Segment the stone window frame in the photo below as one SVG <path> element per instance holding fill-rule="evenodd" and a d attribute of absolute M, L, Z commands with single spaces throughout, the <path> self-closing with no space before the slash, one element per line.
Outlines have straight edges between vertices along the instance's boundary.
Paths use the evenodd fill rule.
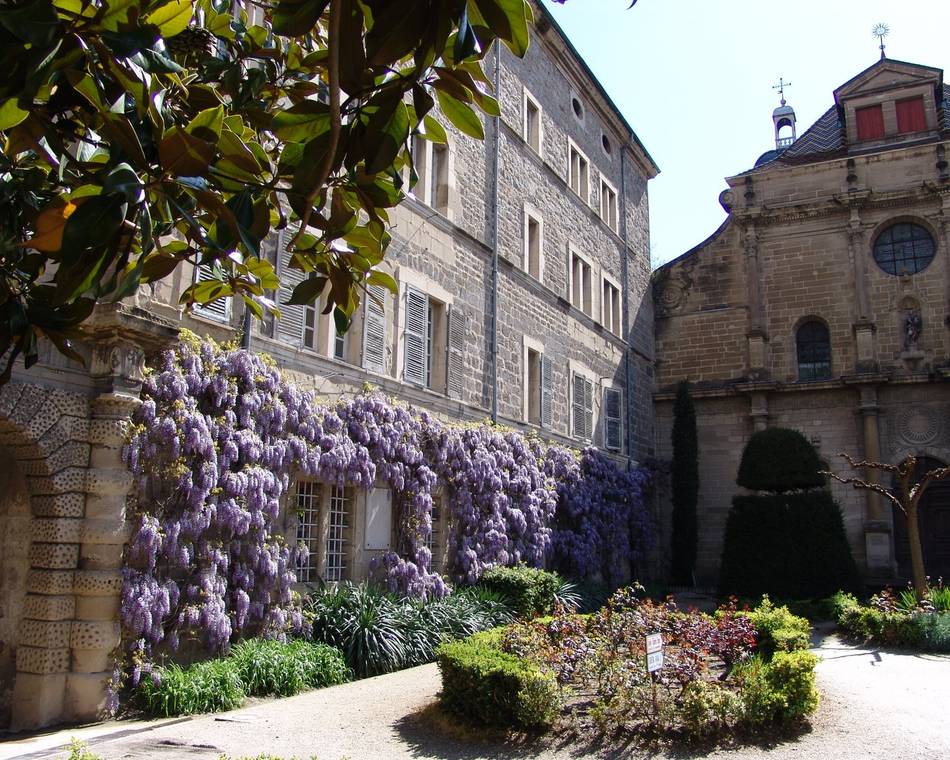
<path fill-rule="evenodd" d="M 624 412 L 624 391 L 622 382 L 615 382 L 610 379 L 602 378 L 600 384 L 600 391 L 599 396 L 601 404 L 600 413 L 603 418 L 603 422 L 601 434 L 601 439 L 606 450 L 616 453 L 622 453 L 625 447 L 624 444 L 625 439 L 624 434 L 625 427 Z M 619 429 L 619 447 L 612 447 L 608 445 L 607 434 L 607 417 L 605 407 L 605 397 L 608 391 L 616 392 L 619 396 L 620 412 L 618 419 Z"/>
<path fill-rule="evenodd" d="M 527 145 L 539 156 L 543 155 L 544 136 L 543 119 L 543 109 L 538 99 L 528 90 L 527 86 L 522 85 L 522 137 Z M 530 104 L 537 112 L 537 121 L 538 133 L 537 146 L 533 146 L 529 129 L 528 110 Z"/>
<path fill-rule="evenodd" d="M 595 264 L 594 259 L 584 253 L 573 243 L 569 241 L 568 245 L 567 266 L 568 278 L 567 299 L 571 306 L 592 319 L 598 314 L 599 303 L 598 295 L 594 286 L 594 281 L 600 282 L 600 270 Z M 575 256 L 587 266 L 590 274 L 586 296 L 589 301 L 589 309 L 584 307 L 585 295 L 582 291 L 580 295 L 581 304 L 577 303 L 574 297 L 574 260 Z"/>
<path fill-rule="evenodd" d="M 617 188 L 601 173 L 599 178 L 600 180 L 600 188 L 598 208 L 598 214 L 601 220 L 615 233 L 619 233 L 619 193 Z M 611 210 L 612 214 L 608 212 L 607 216 L 604 215 L 604 199 L 605 195 L 604 190 L 605 186 L 612 195 Z"/>
<path fill-rule="evenodd" d="M 522 342 L 522 421 L 528 424 L 540 426 L 542 416 L 540 409 L 542 402 L 541 395 L 542 391 L 540 373 L 542 368 L 538 369 L 539 375 L 537 388 L 539 412 L 537 421 L 531 419 L 531 391 L 532 387 L 530 382 L 529 351 L 536 353 L 542 362 L 545 355 L 543 342 L 524 334 Z"/>
<path fill-rule="evenodd" d="M 878 270 L 889 277 L 911 277 L 924 273 L 940 255 L 940 237 L 932 225 L 925 219 L 911 215 L 899 215 L 901 216 L 890 217 L 878 225 L 871 236 L 869 249 L 870 257 Z M 879 262 L 876 249 L 880 238 L 887 232 L 897 226 L 907 224 L 922 228 L 929 236 L 933 245 L 932 256 L 918 271 L 902 273 L 890 272 Z"/>
<path fill-rule="evenodd" d="M 429 209 L 440 214 L 450 221 L 454 221 L 456 217 L 457 194 L 455 164 L 455 151 L 449 134 L 446 143 L 435 143 L 416 134 L 411 141 L 414 165 L 418 178 L 417 184 L 406 194 Z M 444 170 L 436 183 L 437 198 L 432 196 L 432 179 L 431 172 L 436 151 L 444 153 L 442 166 Z M 421 147 L 423 156 L 417 155 Z M 408 169 L 406 169 L 405 179 L 408 179 Z"/>
<path fill-rule="evenodd" d="M 621 287 L 619 281 L 605 270 L 601 270 L 600 287 L 601 300 L 599 314 L 599 321 L 602 326 L 614 335 L 621 336 L 623 328 L 623 323 L 622 319 L 623 311 L 623 292 Z M 612 319 L 608 321 L 606 312 L 608 305 L 605 301 L 604 296 L 605 285 L 612 287 L 617 293 L 617 312 L 613 314 L 612 303 L 611 306 L 611 315 Z"/>
<path fill-rule="evenodd" d="M 570 437 L 582 442 L 593 444 L 599 420 L 601 392 L 600 378 L 588 366 L 574 360 L 569 360 L 568 367 L 567 399 L 569 415 L 568 424 Z M 578 436 L 575 425 L 576 421 L 574 411 L 574 389 L 575 379 L 578 375 L 592 385 L 591 394 L 591 428 L 589 436 Z"/>
<path fill-rule="evenodd" d="M 441 306 L 439 317 L 441 324 L 433 331 L 439 336 L 447 336 L 449 315 L 455 300 L 453 294 L 427 276 L 405 267 L 399 267 L 395 277 L 398 285 L 398 293 L 396 307 L 396 348 L 394 365 L 398 379 L 402 383 L 433 392 L 443 396 L 447 395 L 448 361 L 448 350 L 447 341 L 433 341 L 433 355 L 428 359 L 432 370 L 432 385 L 420 385 L 404 378 L 405 368 L 406 301 L 408 289 L 412 289 L 425 294 L 428 298 L 430 303 L 435 302 Z"/>
<path fill-rule="evenodd" d="M 800 383 L 825 382 L 834 378 L 834 353 L 832 349 L 832 342 L 830 326 L 827 320 L 816 314 L 808 314 L 796 321 L 792 333 L 791 348 L 795 370 L 795 380 Z M 803 327 L 811 323 L 815 323 L 823 326 L 828 336 L 828 373 L 822 377 L 802 378 L 801 365 L 799 358 L 799 334 Z"/>
<path fill-rule="evenodd" d="M 535 207 L 528 203 L 523 203 L 522 264 L 522 269 L 534 279 L 543 284 L 545 263 L 544 248 L 544 222 L 542 213 Z M 529 220 L 536 222 L 538 226 L 538 271 L 537 276 L 531 273 L 529 242 Z"/>
<path fill-rule="evenodd" d="M 587 206 L 591 206 L 591 180 L 592 166 L 589 158 L 585 152 L 577 145 L 573 139 L 568 138 L 567 163 L 567 183 L 569 190 Z M 574 187 L 573 155 L 575 152 L 586 167 L 586 176 L 583 177 L 585 186 L 582 194 L 580 180 L 576 191 Z"/>
<path fill-rule="evenodd" d="M 581 125 L 586 125 L 587 110 L 587 106 L 578 91 L 572 87 L 570 90 L 568 107 L 570 112 L 576 121 Z M 574 107 L 574 101 L 576 100 L 580 107 L 580 113 L 578 114 Z"/>
<path fill-rule="evenodd" d="M 305 527 L 316 530 L 316 535 L 310 536 L 310 543 L 315 545 L 316 558 L 311 568 L 312 575 L 304 579 L 298 578 L 296 584 L 309 587 L 326 582 L 335 583 L 353 579 L 356 565 L 357 546 L 356 522 L 359 518 L 361 490 L 353 486 L 340 487 L 301 474 L 294 478 L 288 497 L 293 510 L 288 509 L 285 520 L 285 537 L 295 543 L 302 543 L 301 528 Z M 306 522 L 301 521 L 296 501 L 298 489 L 302 483 L 312 487 L 316 513 Z M 342 563 L 338 569 L 341 577 L 327 579 L 330 531 L 334 528 L 340 529 L 340 536 L 332 540 L 338 543 L 339 554 L 342 558 Z M 334 526 L 330 521 L 331 502 L 337 490 L 347 501 L 343 524 Z"/>

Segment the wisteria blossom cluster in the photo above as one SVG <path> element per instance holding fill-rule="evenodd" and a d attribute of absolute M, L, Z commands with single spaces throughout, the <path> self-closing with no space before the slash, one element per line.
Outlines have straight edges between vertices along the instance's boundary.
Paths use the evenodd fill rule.
<path fill-rule="evenodd" d="M 614 573 L 638 557 L 649 537 L 647 512 L 643 503 L 644 472 L 622 470 L 594 449 L 579 454 L 518 433 L 485 426 L 463 428 L 448 425 L 370 392 L 328 404 L 288 383 L 266 357 L 191 337 L 163 355 L 143 385 L 143 398 L 124 457 L 137 482 L 135 521 L 124 572 L 121 618 L 128 647 L 146 662 L 157 645 L 177 648 L 184 639 L 197 640 L 210 652 L 224 651 L 234 639 L 250 633 L 275 635 L 300 629 L 305 625 L 294 593 L 297 548 L 286 544 L 278 517 L 293 479 L 304 476 L 340 486 L 370 488 L 383 482 L 392 490 L 397 541 L 392 551 L 382 557 L 376 569 L 391 590 L 423 599 L 447 594 L 446 580 L 431 571 L 431 555 L 426 543 L 432 529 L 433 496 L 448 496 L 450 573 L 454 581 L 475 582 L 486 567 L 524 562 L 535 566 L 554 565 L 575 574 Z"/>

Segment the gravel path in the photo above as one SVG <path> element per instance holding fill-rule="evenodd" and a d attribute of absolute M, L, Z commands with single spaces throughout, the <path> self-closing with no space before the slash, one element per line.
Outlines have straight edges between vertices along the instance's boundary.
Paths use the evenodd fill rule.
<path fill-rule="evenodd" d="M 198 718 L 128 735 L 113 735 L 92 740 L 90 749 L 108 760 L 130 759 L 157 760 L 177 757 L 216 760 L 222 752 L 234 757 L 253 756 L 265 752 L 280 756 L 329 760 L 393 760 L 402 759 L 479 760 L 483 758 L 565 760 L 583 757 L 634 757 L 647 754 L 627 748 L 602 749 L 532 744 L 502 744 L 489 735 L 473 731 L 464 736 L 446 731 L 425 709 L 435 703 L 440 681 L 436 665 L 427 666 L 279 700 L 261 701 L 240 710 Z M 679 750 L 650 756 L 665 758 L 702 757 L 781 760 L 924 759 L 950 758 L 950 657 L 871 650 L 848 645 L 829 634 L 815 649 L 823 658 L 817 673 L 823 701 L 809 728 L 773 746 L 764 744 L 704 752 Z M 52 754 L 37 752 L 28 757 L 64 757 L 64 753 Z"/>

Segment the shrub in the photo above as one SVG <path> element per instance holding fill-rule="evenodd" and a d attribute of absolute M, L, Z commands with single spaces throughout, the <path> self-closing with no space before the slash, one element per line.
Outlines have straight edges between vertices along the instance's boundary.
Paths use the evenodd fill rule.
<path fill-rule="evenodd" d="M 697 504 L 699 484 L 698 449 L 695 409 L 690 395 L 688 382 L 684 381 L 678 385 L 673 409 L 671 480 L 672 524 L 672 550 L 671 571 L 672 581 L 679 585 L 692 586 L 697 550 Z"/>
<path fill-rule="evenodd" d="M 194 664 L 184 669 L 177 665 L 157 668 L 149 675 L 144 675 L 138 685 L 137 696 L 145 711 L 154 716 L 164 717 L 229 710 L 240 706 L 245 697 L 243 685 L 235 662 L 229 659 L 217 659 Z"/>
<path fill-rule="evenodd" d="M 694 681 L 684 688 L 681 698 L 681 712 L 684 729 L 688 735 L 698 737 L 716 735 L 726 728 L 737 718 L 741 704 L 736 694 L 722 684 L 705 681 Z"/>
<path fill-rule="evenodd" d="M 514 567 L 495 567 L 488 570 L 482 575 L 480 583 L 483 587 L 496 592 L 501 595 L 519 616 L 526 617 L 549 614 L 553 608 L 557 593 L 563 581 L 558 574 L 522 565 Z"/>
<path fill-rule="evenodd" d="M 770 657 L 775 651 L 792 651 L 809 648 L 810 639 L 810 625 L 807 619 L 792 614 L 787 606 L 775 607 L 766 594 L 756 609 L 739 613 L 747 616 L 755 626 L 757 634 L 758 652 Z"/>
<path fill-rule="evenodd" d="M 498 637 L 476 634 L 468 639 L 441 645 L 437 651 L 437 658 L 442 677 L 441 702 L 448 711 L 475 722 L 487 724 L 511 724 L 525 728 L 536 728 L 548 725 L 554 720 L 560 707 L 560 699 L 556 682 L 552 674 L 544 673 L 531 661 L 502 652 L 497 647 Z"/>
<path fill-rule="evenodd" d="M 824 478 L 819 472 L 821 466 L 816 450 L 799 431 L 783 428 L 769 428 L 753 434 L 743 452 L 736 480 L 737 484 L 751 490 L 777 492 L 820 487 L 825 484 Z"/>
<path fill-rule="evenodd" d="M 741 717 L 742 721 L 751 725 L 759 725 L 780 720 L 799 720 L 812 713 L 818 707 L 819 697 L 815 683 L 814 670 L 819 658 L 810 652 L 800 650 L 792 652 L 776 652 L 770 662 L 757 655 L 736 666 L 735 677 L 740 685 Z"/>
<path fill-rule="evenodd" d="M 813 598 L 827 596 L 839 589 L 858 589 L 860 580 L 845 533 L 840 509 L 827 489 L 817 491 L 766 495 L 736 495 L 727 519 L 721 564 L 720 589 L 723 594 L 756 597 L 767 593 L 780 598 Z"/>
<path fill-rule="evenodd" d="M 922 639 L 927 649 L 942 652 L 950 652 L 950 613 L 937 613 L 935 614 L 922 614 L 917 616 Z"/>
<path fill-rule="evenodd" d="M 323 644 L 315 644 L 300 640 L 285 643 L 274 640 L 250 639 L 235 646 L 230 657 L 236 667 L 247 694 L 251 696 L 290 696 L 306 689 L 342 683 L 348 680 L 348 669 L 340 652 Z"/>

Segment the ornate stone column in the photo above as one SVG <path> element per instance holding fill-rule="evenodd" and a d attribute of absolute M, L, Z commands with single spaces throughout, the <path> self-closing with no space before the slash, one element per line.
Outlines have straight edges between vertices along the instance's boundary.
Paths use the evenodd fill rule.
<path fill-rule="evenodd" d="M 848 227 L 848 252 L 853 271 L 854 291 L 856 295 L 853 327 L 855 339 L 856 372 L 861 373 L 875 372 L 878 368 L 874 338 L 876 326 L 871 318 L 866 269 L 866 237 L 860 214 L 860 205 L 866 193 L 856 193 L 851 199 L 850 217 Z"/>

